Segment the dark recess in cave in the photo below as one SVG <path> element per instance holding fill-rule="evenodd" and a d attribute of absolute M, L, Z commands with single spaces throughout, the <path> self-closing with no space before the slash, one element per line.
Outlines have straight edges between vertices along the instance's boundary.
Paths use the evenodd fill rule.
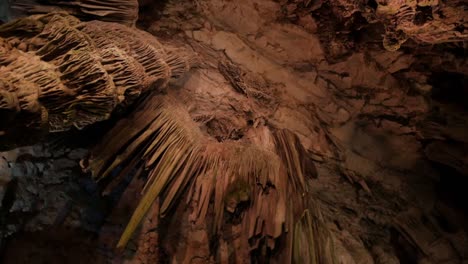
<path fill-rule="evenodd" d="M 452 72 L 435 72 L 430 76 L 429 81 L 433 86 L 431 97 L 436 101 L 445 104 L 452 104 L 460 107 L 468 111 L 468 77 L 460 73 Z"/>
<path fill-rule="evenodd" d="M 431 20 L 433 20 L 432 11 L 432 7 L 428 6 L 423 6 L 425 7 L 418 6 L 416 9 L 416 14 L 414 22 L 415 25 L 423 25 L 427 22 Z"/>
<path fill-rule="evenodd" d="M 139 15 L 137 23 L 138 27 L 143 28 L 147 28 L 155 21 L 159 20 L 162 16 L 162 12 L 163 12 L 168 1 L 169 0 L 139 0 Z"/>
<path fill-rule="evenodd" d="M 468 219 L 468 203 L 465 201 L 468 201 L 468 193 L 466 190 L 466 186 L 468 186 L 468 175 L 465 175 L 446 165 L 437 163 L 433 163 L 434 168 L 438 170 L 441 176 L 440 180 L 437 184 L 437 192 L 439 197 L 444 203 L 457 209 L 462 211 L 465 215 L 466 219 Z"/>

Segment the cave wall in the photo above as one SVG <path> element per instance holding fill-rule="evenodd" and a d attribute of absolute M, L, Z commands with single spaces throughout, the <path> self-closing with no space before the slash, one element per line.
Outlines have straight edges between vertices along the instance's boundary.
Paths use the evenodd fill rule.
<path fill-rule="evenodd" d="M 455 197 L 446 194 L 455 186 L 450 182 L 466 183 L 467 172 L 466 147 L 466 109 L 435 95 L 432 89 L 441 89 L 446 79 L 433 72 L 458 72 L 462 77 L 451 86 L 461 90 L 466 88 L 466 58 L 453 55 L 452 47 L 436 47 L 432 49 L 420 43 L 415 44 L 410 41 L 397 52 L 384 49 L 380 26 L 353 18 L 353 26 L 333 24 L 335 17 L 343 16 L 339 3 L 331 1 L 321 5 L 297 1 L 242 0 L 238 1 L 202 0 L 198 1 L 167 1 L 163 9 L 150 15 L 144 11 L 139 25 L 165 42 L 180 45 L 197 55 L 198 65 L 181 79 L 172 82 L 167 92 L 185 105 L 191 117 L 208 136 L 220 141 L 248 141 L 260 133 L 261 129 L 288 129 L 296 134 L 317 168 L 318 177 L 309 181 L 310 197 L 319 205 L 327 227 L 333 235 L 339 263 L 464 263 L 468 258 L 467 217 L 463 207 L 455 204 L 456 199 L 463 199 L 463 190 L 457 191 Z M 172 224 L 172 228 L 181 230 L 181 236 L 175 239 L 180 246 L 164 245 L 166 253 L 181 254 L 190 242 L 188 227 Z M 208 248 L 201 246 L 199 252 L 192 252 L 193 260 L 213 261 Z M 112 231 L 113 221 L 119 214 L 115 211 L 101 228 Z M 41 214 L 36 213 L 28 223 L 34 227 Z M 201 234 L 194 243 L 206 244 L 208 239 Z M 19 180 L 18 184 L 26 188 L 32 183 Z M 138 194 L 130 192 L 127 199 L 134 199 Z M 59 188 L 68 188 L 70 184 L 58 184 Z M 131 246 L 128 255 L 138 250 Z M 322 14 L 332 14 L 329 19 Z M 55 161 L 46 156 L 47 162 Z M 47 181 L 43 176 L 38 181 Z M 69 214 L 65 219 L 74 219 Z M 42 174 L 33 170 L 34 175 Z"/>

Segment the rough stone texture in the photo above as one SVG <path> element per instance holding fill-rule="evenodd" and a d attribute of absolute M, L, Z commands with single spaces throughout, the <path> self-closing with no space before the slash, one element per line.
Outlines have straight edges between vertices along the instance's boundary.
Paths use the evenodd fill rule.
<path fill-rule="evenodd" d="M 114 22 L 130 26 L 134 26 L 138 18 L 138 0 L 89 0 L 67 1 L 41 0 L 13 0 L 15 1 L 10 1 L 16 17 L 17 16 L 23 13 L 29 15 L 36 14 L 40 14 L 52 12 L 65 12 L 86 21 L 93 20 L 97 20 L 109 22 Z"/>
<path fill-rule="evenodd" d="M 466 94 L 466 57 L 456 55 L 460 48 L 448 46 L 416 46 L 410 43 L 398 52 L 383 50 L 381 37 L 375 45 L 375 32 L 382 33 L 377 27 L 367 26 L 360 32 L 359 26 L 364 24 L 356 14 L 367 8 L 358 1 L 296 1 L 242 0 L 238 1 L 202 0 L 198 1 L 168 1 L 158 16 L 158 21 L 144 21 L 145 29 L 163 41 L 185 45 L 201 58 L 201 65 L 173 84 L 167 92 L 186 106 L 191 117 L 205 134 L 219 141 L 249 141 L 261 135 L 261 126 L 271 130 L 288 129 L 295 133 L 317 168 L 317 178 L 309 180 L 309 197 L 318 204 L 327 228 L 332 232 L 338 263 L 464 263 L 468 261 L 467 216 L 466 212 L 467 152 Z M 183 263 L 189 259 L 194 263 L 209 263 L 213 254 L 207 246 L 209 235 L 193 223 L 175 221 L 160 224 L 176 232 L 142 233 L 133 238 L 123 256 L 111 256 L 115 261 L 140 263 L 146 257 Z M 100 230 L 100 240 L 108 252 L 116 243 L 136 203 L 142 183 L 133 181 Z M 167 242 L 153 245 L 157 252 L 152 252 L 148 244 L 158 240 L 161 233 Z M 174 213 L 173 219 L 186 219 L 181 205 Z M 144 231 L 151 225 L 154 215 L 150 214 L 143 225 Z M 350 31 L 360 34 L 359 40 L 353 40 Z M 424 32 L 412 35 L 409 30 L 406 34 L 418 39 Z M 365 17 L 367 21 L 378 20 L 370 15 Z M 451 87 L 446 82 L 448 76 L 453 80 Z"/>
<path fill-rule="evenodd" d="M 332 54 L 337 55 L 345 53 L 349 49 L 354 47 L 353 36 L 350 32 L 359 31 L 365 34 L 358 33 L 358 38 L 367 38 L 371 37 L 376 41 L 380 41 L 387 50 L 394 51 L 404 46 L 407 41 L 414 41 L 420 44 L 456 43 L 463 46 L 468 37 L 466 26 L 467 6 L 465 2 L 457 0 L 445 1 L 432 0 L 424 1 L 389 1 L 385 0 L 369 1 L 356 0 L 350 1 L 335 0 L 315 1 L 306 0 L 302 1 L 290 0 L 280 0 L 282 18 L 312 31 L 318 26 L 322 30 L 317 33 L 330 42 L 331 46 L 326 48 Z M 318 23 L 312 23 L 310 19 L 311 13 L 318 19 Z M 379 30 L 381 34 L 372 36 L 366 33 Z"/>
<path fill-rule="evenodd" d="M 189 69 L 189 59 L 179 52 L 175 53 L 175 48 L 163 46 L 152 36 L 145 32 L 116 23 L 96 21 L 82 22 L 75 17 L 61 13 L 31 16 L 0 26 L 0 90 L 0 115 L 3 121 L 0 127 L 0 140 L 3 145 L 20 142 L 16 136 L 26 129 L 30 134 L 65 131 L 75 127 L 80 129 L 100 121 L 108 119 L 115 109 L 124 109 L 131 104 L 142 94 L 163 89 L 169 81 Z"/>
<path fill-rule="evenodd" d="M 433 85 L 430 81 L 431 71 L 421 65 L 428 65 L 428 54 L 424 49 L 418 54 L 411 51 L 389 52 L 377 46 L 348 42 L 352 47 L 346 47 L 348 54 L 344 57 L 330 51 L 330 45 L 341 38 L 323 39 L 324 27 L 320 33 L 314 35 L 313 17 L 308 16 L 308 22 L 284 23 L 284 5 L 275 1 L 198 1 L 196 8 L 190 4 L 167 4 L 161 19 L 148 27 L 148 31 L 159 36 L 178 35 L 181 42 L 186 42 L 204 59 L 201 67 L 191 72 L 181 87 L 173 91 L 187 105 L 191 115 L 210 135 L 220 140 L 235 140 L 257 134 L 254 128 L 265 123 L 274 129 L 287 128 L 297 134 L 319 168 L 318 178 L 310 182 L 313 197 L 319 201 L 324 214 L 338 241 L 336 251 L 343 253 L 341 263 L 395 263 L 407 261 L 441 263 L 459 263 L 466 260 L 467 252 L 458 245 L 466 245 L 466 225 L 460 223 L 466 218 L 463 213 L 439 195 L 442 175 L 430 160 L 453 167 L 459 171 L 466 171 L 465 148 L 459 144 L 447 145 L 447 136 L 461 143 L 467 128 L 460 119 L 452 121 L 453 125 L 431 124 L 435 104 L 441 109 L 448 107 L 429 97 Z M 444 71 L 446 66 L 438 66 L 451 56 L 446 50 L 433 54 L 434 67 Z M 461 57 L 450 67 L 454 71 L 466 75 L 466 59 Z M 434 127 L 432 139 L 445 135 L 442 141 L 430 142 L 426 126 Z M 443 221 L 451 221 L 456 232 L 444 230 Z M 466 89 L 466 81 L 459 87 L 453 89 Z M 197 9 L 196 14 L 183 11 Z M 452 136 L 442 130 L 453 130 Z M 457 112 L 450 111 L 450 117 Z"/>

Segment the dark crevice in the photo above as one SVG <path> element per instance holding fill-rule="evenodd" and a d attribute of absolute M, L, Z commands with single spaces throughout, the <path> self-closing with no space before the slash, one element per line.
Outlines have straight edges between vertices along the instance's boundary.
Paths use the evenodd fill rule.
<path fill-rule="evenodd" d="M 391 229 L 391 241 L 393 245 L 395 253 L 399 260 L 400 264 L 413 264 L 418 263 L 418 254 L 417 249 L 412 246 L 396 229 Z"/>
<path fill-rule="evenodd" d="M 432 8 L 431 6 L 427 6 L 421 7 L 423 6 L 417 6 L 416 11 L 414 22 L 415 25 L 423 25 L 427 22 L 433 20 L 432 12 Z"/>
<path fill-rule="evenodd" d="M 168 0 L 139 0 L 139 14 L 137 23 L 138 27 L 143 28 L 148 28 L 151 24 L 160 19 L 167 4 Z"/>
<path fill-rule="evenodd" d="M 450 72 L 433 72 L 428 81 L 433 87 L 431 95 L 432 99 L 438 102 L 446 104 L 453 104 L 463 108 L 468 111 L 468 79 L 466 75 L 460 73 Z"/>
<path fill-rule="evenodd" d="M 439 173 L 441 175 L 440 180 L 436 185 L 436 189 L 439 199 L 452 207 L 462 211 L 468 216 L 468 203 L 465 201 L 468 201 L 468 193 L 466 190 L 466 186 L 468 186 L 468 175 L 464 175 L 459 172 L 453 168 L 443 164 L 433 162 L 432 165 Z"/>
<path fill-rule="evenodd" d="M 377 2 L 375 1 L 377 0 L 369 0 L 367 4 L 373 9 L 376 10 L 378 6 Z"/>

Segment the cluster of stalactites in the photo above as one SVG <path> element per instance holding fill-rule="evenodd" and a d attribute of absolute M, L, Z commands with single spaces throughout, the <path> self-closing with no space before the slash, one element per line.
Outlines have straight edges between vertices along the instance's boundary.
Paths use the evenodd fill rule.
<path fill-rule="evenodd" d="M 210 240 L 219 239 L 219 261 L 225 261 L 231 256 L 241 259 L 248 258 L 250 253 L 267 259 L 269 252 L 278 252 L 281 256 L 282 263 L 289 263 L 294 259 L 296 263 L 333 263 L 332 255 L 323 253 L 330 250 L 330 243 L 326 228 L 321 229 L 321 218 L 307 196 L 307 178 L 315 174 L 315 169 L 295 134 L 287 130 L 278 130 L 273 133 L 264 126 L 261 133 L 265 137 L 249 142 L 239 142 L 235 141 L 217 142 L 206 137 L 191 119 L 187 111 L 173 99 L 167 96 L 150 97 L 129 117 L 120 121 L 93 151 L 90 158 L 82 164 L 90 171 L 96 179 L 109 183 L 105 192 L 109 192 L 123 180 L 130 171 L 135 171 L 137 177 L 146 171 L 148 178 L 139 203 L 117 246 L 124 247 L 156 200 L 160 200 L 159 215 L 165 218 L 173 210 L 185 203 L 190 210 L 185 221 L 199 227 L 203 226 L 211 236 Z M 223 234 L 232 228 L 242 230 L 236 239 L 226 238 Z M 229 219 L 240 216 L 240 221 L 235 228 Z M 241 246 L 235 250 L 236 244 Z M 114 175 L 115 170 L 121 171 Z"/>
<path fill-rule="evenodd" d="M 82 128 L 90 124 L 107 119 L 116 107 L 130 105 L 142 92 L 164 88 L 171 78 L 179 76 L 189 68 L 189 58 L 185 55 L 179 55 L 177 49 L 163 46 L 150 34 L 121 24 L 97 21 L 83 22 L 69 14 L 56 13 L 52 14 L 31 16 L 0 26 L 0 114 L 3 118 L 0 129 L 5 134 L 15 126 L 22 126 L 26 128 L 45 130 L 52 132 L 68 130 L 72 127 Z"/>

